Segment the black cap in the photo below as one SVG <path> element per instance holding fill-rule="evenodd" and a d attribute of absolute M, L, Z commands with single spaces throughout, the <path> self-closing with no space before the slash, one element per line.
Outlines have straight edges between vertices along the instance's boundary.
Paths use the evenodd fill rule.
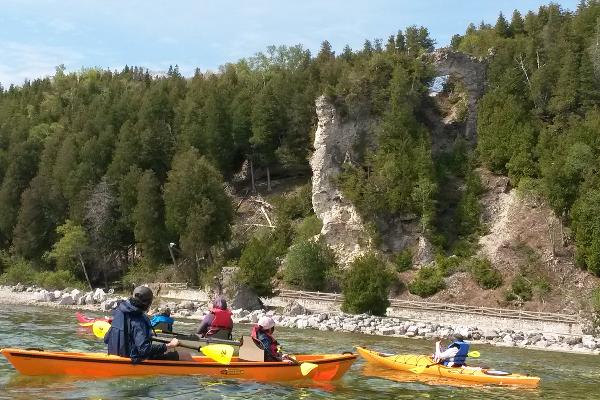
<path fill-rule="evenodd" d="M 133 293 L 133 297 L 136 299 L 147 308 L 149 308 L 153 300 L 153 293 L 151 289 L 146 286 L 139 286 L 134 289 Z"/>

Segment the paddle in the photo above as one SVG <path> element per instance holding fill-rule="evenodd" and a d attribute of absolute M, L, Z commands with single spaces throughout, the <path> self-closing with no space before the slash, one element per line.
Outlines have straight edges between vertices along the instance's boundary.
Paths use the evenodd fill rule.
<path fill-rule="evenodd" d="M 423 373 L 426 369 L 432 366 L 439 364 L 440 363 L 434 363 L 427 365 L 423 366 L 419 366 L 409 369 L 409 371 L 415 373 L 415 374 L 419 374 Z M 467 354 L 468 357 L 475 358 L 479 358 L 480 356 L 480 352 L 478 351 L 472 351 Z"/>
<path fill-rule="evenodd" d="M 203 353 L 205 355 L 218 363 L 229 364 L 233 355 L 234 350 L 232 346 L 224 344 L 209 344 L 205 346 L 192 346 L 181 343 L 180 342 L 179 347 L 189 348 Z M 92 327 L 93 332 L 95 336 L 102 339 L 107 333 L 111 326 L 112 325 L 105 321 L 95 321 Z M 169 343 L 170 340 L 153 337 L 151 340 L 164 343 Z"/>
<path fill-rule="evenodd" d="M 180 343 L 177 347 L 181 347 L 195 350 L 202 353 L 206 356 L 219 363 L 224 364 L 229 364 L 232 358 L 234 350 L 232 346 L 223 344 L 211 344 L 203 346 L 193 346 Z M 152 341 L 164 343 L 169 343 L 171 340 L 152 337 Z"/>

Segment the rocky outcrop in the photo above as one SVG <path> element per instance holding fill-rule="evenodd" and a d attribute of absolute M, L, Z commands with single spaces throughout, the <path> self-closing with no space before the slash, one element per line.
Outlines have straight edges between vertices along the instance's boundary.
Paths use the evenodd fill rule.
<path fill-rule="evenodd" d="M 437 72 L 441 76 L 453 76 L 461 80 L 464 84 L 468 93 L 468 116 L 464 135 L 470 142 L 474 143 L 476 139 L 477 113 L 477 105 L 478 101 L 483 95 L 485 91 L 485 84 L 487 63 L 482 60 L 461 52 L 457 52 L 447 48 L 443 48 L 427 55 L 428 59 L 432 62 Z"/>
<path fill-rule="evenodd" d="M 313 173 L 312 184 L 312 200 L 314 211 L 323 223 L 321 235 L 333 250 L 340 264 L 346 266 L 355 258 L 362 253 L 363 249 L 370 247 L 370 240 L 364 229 L 364 224 L 356 209 L 349 200 L 344 197 L 336 182 L 336 178 L 342 171 L 343 164 L 352 161 L 354 154 L 354 146 L 359 134 L 365 127 L 356 122 L 343 122 L 334 107 L 325 97 L 321 96 L 316 101 L 316 110 L 318 118 L 318 125 L 315 135 L 314 146 L 315 150 L 310 161 Z"/>

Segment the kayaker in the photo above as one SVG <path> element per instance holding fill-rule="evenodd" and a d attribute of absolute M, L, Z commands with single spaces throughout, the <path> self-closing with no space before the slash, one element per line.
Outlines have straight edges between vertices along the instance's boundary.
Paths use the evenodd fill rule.
<path fill-rule="evenodd" d="M 251 334 L 252 339 L 264 350 L 264 361 L 284 361 L 290 363 L 294 363 L 297 362 L 287 355 L 282 353 L 278 341 L 272 336 L 275 328 L 275 322 L 271 317 L 263 316 L 258 321 L 258 323 L 254 325 Z"/>
<path fill-rule="evenodd" d="M 153 344 L 151 340 L 152 334 L 151 322 L 146 314 L 153 300 L 153 293 L 148 287 L 140 286 L 135 288 L 131 297 L 127 300 L 120 302 L 113 312 L 113 319 L 111 327 L 105 336 L 104 341 L 107 345 L 108 354 L 131 358 L 133 363 L 138 363 L 146 359 L 170 360 L 191 359 L 189 353 L 170 351 L 180 344 L 176 337 L 166 344 Z"/>
<path fill-rule="evenodd" d="M 173 330 L 173 326 L 174 320 L 171 316 L 171 312 L 170 308 L 166 307 L 161 307 L 158 309 L 158 313 L 154 314 L 150 320 L 152 328 L 154 331 L 158 330 L 172 332 Z"/>
<path fill-rule="evenodd" d="M 449 367 L 459 367 L 465 365 L 467 356 L 469 351 L 469 344 L 464 341 L 464 335 L 458 334 L 454 334 L 452 344 L 451 342 L 443 353 L 440 348 L 441 344 L 440 340 L 436 342 L 436 352 L 432 357 L 434 362 L 442 364 Z"/>
<path fill-rule="evenodd" d="M 223 339 L 231 339 L 233 326 L 232 313 L 227 307 L 227 302 L 220 296 L 215 298 L 212 309 L 204 317 L 197 330 L 197 334 L 202 337 L 211 337 Z"/>

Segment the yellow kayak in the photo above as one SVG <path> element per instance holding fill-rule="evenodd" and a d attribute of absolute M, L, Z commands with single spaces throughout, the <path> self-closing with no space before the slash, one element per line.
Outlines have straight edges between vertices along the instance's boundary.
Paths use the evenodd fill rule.
<path fill-rule="evenodd" d="M 389 355 L 380 353 L 361 347 L 356 348 L 361 357 L 371 363 L 401 371 L 409 371 L 419 366 L 419 373 L 426 375 L 437 376 L 471 382 L 486 384 L 509 385 L 519 385 L 533 387 L 539 384 L 540 378 L 538 377 L 510 373 L 477 367 L 448 367 L 438 364 L 433 363 L 431 357 L 423 355 L 402 354 L 398 355 Z"/>

